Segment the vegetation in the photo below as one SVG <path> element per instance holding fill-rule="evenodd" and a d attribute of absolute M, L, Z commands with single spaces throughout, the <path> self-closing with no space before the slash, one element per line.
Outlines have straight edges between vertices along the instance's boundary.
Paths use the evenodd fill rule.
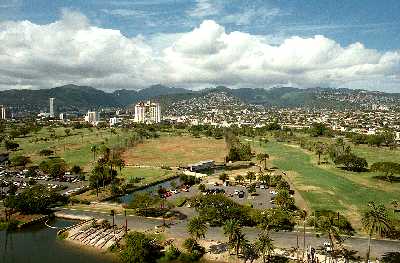
<path fill-rule="evenodd" d="M 222 226 L 224 222 L 231 219 L 235 219 L 239 221 L 241 225 L 252 225 L 253 223 L 250 216 L 250 208 L 243 206 L 239 205 L 229 198 L 221 194 L 217 194 L 215 195 L 204 195 L 198 196 L 191 201 L 193 202 L 196 210 L 199 214 L 200 218 L 206 222 L 210 223 L 211 226 Z"/>
<path fill-rule="evenodd" d="M 149 236 L 139 232 L 129 232 L 125 237 L 125 245 L 120 254 L 121 261 L 125 263 L 137 263 L 135 262 L 151 263 L 155 262 L 157 259 L 161 257 L 161 251 L 162 247 L 155 239 Z"/>
<path fill-rule="evenodd" d="M 68 198 L 59 194 L 59 193 L 53 191 L 42 185 L 35 185 L 25 190 L 17 195 L 12 195 L 6 198 L 4 202 L 4 205 L 9 208 L 14 209 L 22 213 L 27 214 L 34 214 L 47 213 L 49 208 L 53 205 L 57 203 L 63 204 L 67 202 Z"/>
<path fill-rule="evenodd" d="M 366 262 L 370 261 L 369 260 L 371 247 L 371 237 L 375 234 L 382 236 L 390 229 L 390 222 L 387 211 L 384 205 L 377 205 L 373 202 L 368 203 L 368 209 L 364 213 L 362 219 L 362 223 L 364 228 L 367 232 L 369 236 L 368 244 L 368 248 L 366 258 Z"/>

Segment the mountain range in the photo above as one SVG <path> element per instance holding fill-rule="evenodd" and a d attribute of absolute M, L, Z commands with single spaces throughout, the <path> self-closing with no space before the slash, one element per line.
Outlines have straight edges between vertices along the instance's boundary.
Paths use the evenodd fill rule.
<path fill-rule="evenodd" d="M 71 84 L 49 89 L 29 90 L 18 90 L 14 89 L 10 90 L 0 91 L 0 103 L 9 107 L 31 111 L 47 110 L 48 106 L 48 100 L 51 96 L 55 98 L 57 111 L 84 111 L 90 109 L 96 109 L 108 107 L 126 107 L 132 105 L 138 101 L 152 99 L 160 102 L 164 107 L 176 101 L 189 99 L 207 94 L 211 92 L 223 92 L 240 100 L 244 103 L 278 107 L 300 107 L 340 109 L 347 108 L 357 108 L 363 105 L 378 104 L 392 105 L 396 107 L 400 106 L 400 94 L 377 92 L 373 92 L 361 90 L 323 88 L 316 88 L 302 89 L 290 87 L 283 87 L 268 89 L 255 89 L 247 88 L 231 89 L 224 86 L 219 86 L 198 91 L 194 91 L 181 88 L 177 88 L 160 85 L 154 85 L 138 91 L 125 89 L 119 90 L 109 93 L 87 86 L 79 86 Z"/>

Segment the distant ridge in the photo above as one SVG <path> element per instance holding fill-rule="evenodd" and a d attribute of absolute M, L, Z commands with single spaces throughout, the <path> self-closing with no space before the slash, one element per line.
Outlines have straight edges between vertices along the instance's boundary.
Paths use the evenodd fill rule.
<path fill-rule="evenodd" d="M 49 89 L 31 90 L 18 90 L 14 89 L 10 90 L 0 91 L 0 103 L 21 110 L 33 111 L 48 110 L 48 98 L 52 97 L 56 98 L 56 107 L 58 111 L 85 111 L 88 109 L 96 109 L 110 107 L 126 107 L 135 103 L 138 101 L 151 99 L 159 101 L 163 106 L 167 106 L 174 102 L 202 96 L 211 92 L 224 92 L 239 99 L 244 103 L 280 107 L 301 107 L 324 108 L 340 109 L 347 108 L 357 108 L 364 98 L 367 103 L 369 99 L 378 103 L 382 102 L 397 105 L 400 103 L 400 94 L 389 93 L 360 90 L 325 88 L 318 87 L 314 88 L 303 89 L 291 87 L 279 87 L 270 89 L 248 88 L 231 89 L 224 86 L 218 86 L 214 88 L 209 88 L 198 91 L 194 91 L 181 88 L 169 87 L 159 84 L 150 86 L 139 91 L 133 90 L 123 89 L 108 93 L 98 89 L 88 86 L 80 86 L 72 84 L 70 84 Z M 360 101 L 351 100 L 346 98 L 352 96 L 359 99 Z"/>

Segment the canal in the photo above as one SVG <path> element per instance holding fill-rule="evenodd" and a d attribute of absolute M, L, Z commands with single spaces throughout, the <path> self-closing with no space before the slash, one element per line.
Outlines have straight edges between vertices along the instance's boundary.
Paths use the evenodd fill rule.
<path fill-rule="evenodd" d="M 3 263 L 96 263 L 112 263 L 117 262 L 117 258 L 94 249 L 80 247 L 67 241 L 59 240 L 56 235 L 57 231 L 61 228 L 75 224 L 78 221 L 55 219 L 50 221 L 46 224 L 57 228 L 55 229 L 47 227 L 43 223 L 32 226 L 19 231 L 12 232 L 0 231 L 0 262 Z"/>

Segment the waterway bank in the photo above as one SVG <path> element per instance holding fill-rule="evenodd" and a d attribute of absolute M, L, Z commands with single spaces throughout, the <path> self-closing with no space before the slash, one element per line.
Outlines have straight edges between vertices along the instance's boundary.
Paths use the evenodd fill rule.
<path fill-rule="evenodd" d="M 87 248 L 57 238 L 57 231 L 63 228 L 76 224 L 78 221 L 74 220 L 52 219 L 46 222 L 50 226 L 56 228 L 51 228 L 42 223 L 32 225 L 18 231 L 0 231 L 0 262 L 5 263 L 55 263 L 53 262 L 62 263 L 98 263 L 96 262 L 113 263 L 118 262 L 117 257 L 109 253 L 98 252 L 100 250 Z"/>

